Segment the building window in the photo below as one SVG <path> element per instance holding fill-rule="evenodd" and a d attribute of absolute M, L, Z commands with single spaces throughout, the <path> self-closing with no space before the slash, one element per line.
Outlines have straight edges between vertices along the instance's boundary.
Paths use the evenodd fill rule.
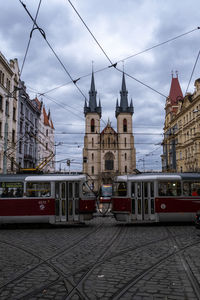
<path fill-rule="evenodd" d="M 3 98 L 0 94 L 0 110 L 2 110 L 3 106 Z"/>
<path fill-rule="evenodd" d="M 123 121 L 123 132 L 127 132 L 127 120 L 125 118 Z"/>
<path fill-rule="evenodd" d="M 23 123 L 24 122 L 20 121 L 20 133 L 24 132 L 23 131 Z"/>
<path fill-rule="evenodd" d="M 14 158 L 12 156 L 11 161 L 11 171 L 15 170 L 14 169 Z"/>
<path fill-rule="evenodd" d="M 10 102 L 6 101 L 6 107 L 5 112 L 8 117 L 9 115 L 9 103 Z"/>
<path fill-rule="evenodd" d="M 16 109 L 17 108 L 13 107 L 13 120 L 16 121 Z"/>
<path fill-rule="evenodd" d="M 91 119 L 91 132 L 95 132 L 95 123 L 94 119 Z"/>
<path fill-rule="evenodd" d="M 48 136 L 48 129 L 46 129 L 46 136 Z"/>
<path fill-rule="evenodd" d="M 94 154 L 92 152 L 92 160 L 94 160 Z"/>
<path fill-rule="evenodd" d="M 108 148 L 110 148 L 110 138 L 108 138 Z"/>
<path fill-rule="evenodd" d="M 109 171 L 114 169 L 114 157 L 113 153 L 109 152 L 107 154 L 106 152 L 105 159 L 105 170 L 109 170 Z"/>
<path fill-rule="evenodd" d="M 92 147 L 94 147 L 94 139 L 92 137 Z"/>
<path fill-rule="evenodd" d="M 125 160 L 127 160 L 127 153 L 125 153 Z"/>
<path fill-rule="evenodd" d="M 15 141 L 15 130 L 12 130 L 12 143 L 16 142 Z"/>
<path fill-rule="evenodd" d="M 94 174 L 94 166 L 92 166 L 91 169 L 91 173 Z"/>
<path fill-rule="evenodd" d="M 22 142 L 20 140 L 19 145 L 19 152 L 21 155 L 22 151 Z"/>
<path fill-rule="evenodd" d="M 23 116 L 23 103 L 21 103 L 21 107 L 20 111 Z"/>
<path fill-rule="evenodd" d="M 125 173 L 127 173 L 127 166 L 125 166 Z"/>
<path fill-rule="evenodd" d="M 48 150 L 48 143 L 46 143 L 46 150 Z"/>
<path fill-rule="evenodd" d="M 126 148 L 127 143 L 126 138 L 124 138 L 124 143 Z"/>

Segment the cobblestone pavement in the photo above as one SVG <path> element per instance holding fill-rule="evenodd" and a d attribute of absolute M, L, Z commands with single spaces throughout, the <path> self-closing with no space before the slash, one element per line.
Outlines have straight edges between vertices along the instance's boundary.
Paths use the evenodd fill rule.
<path fill-rule="evenodd" d="M 129 226 L 119 224 L 112 218 L 102 218 L 98 217 L 91 221 L 85 226 L 71 226 L 61 228 L 26 226 L 0 228 L 0 300 L 17 299 L 70 299 L 74 300 L 85 299 L 148 299 L 175 299 L 187 299 L 191 300 L 200 299 L 200 230 L 195 229 L 194 225 L 135 225 Z"/>

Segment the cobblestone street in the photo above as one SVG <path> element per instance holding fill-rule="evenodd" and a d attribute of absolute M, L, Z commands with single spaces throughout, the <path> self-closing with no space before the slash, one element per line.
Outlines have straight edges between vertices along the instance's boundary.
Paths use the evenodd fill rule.
<path fill-rule="evenodd" d="M 14 226 L 0 228 L 0 300 L 17 299 L 92 299 L 187 299 L 191 300 L 200 299 L 200 232 L 192 225 L 132 225 L 127 226 L 119 224 L 111 217 L 103 218 L 97 217 L 84 226 L 62 227 Z"/>

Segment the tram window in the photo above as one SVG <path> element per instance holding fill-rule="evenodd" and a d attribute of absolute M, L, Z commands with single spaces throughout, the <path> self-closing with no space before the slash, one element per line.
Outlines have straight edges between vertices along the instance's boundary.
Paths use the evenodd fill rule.
<path fill-rule="evenodd" d="M 173 181 L 171 182 L 158 182 L 158 192 L 159 196 L 180 196 L 181 194 L 181 184 L 182 183 Z"/>
<path fill-rule="evenodd" d="M 50 182 L 27 182 L 26 191 L 27 197 L 50 197 L 51 195 L 51 187 Z"/>
<path fill-rule="evenodd" d="M 69 182 L 69 198 L 72 198 L 73 194 L 73 187 L 71 182 Z"/>
<path fill-rule="evenodd" d="M 200 194 L 200 182 L 184 182 L 183 185 L 183 195 L 188 196 L 199 196 Z"/>
<path fill-rule="evenodd" d="M 133 181 L 131 184 L 131 196 L 134 197 L 135 195 L 135 183 Z"/>
<path fill-rule="evenodd" d="M 144 184 L 144 197 L 148 197 L 148 184 L 146 181 Z"/>
<path fill-rule="evenodd" d="M 82 186 L 82 192 L 84 196 L 86 195 L 90 195 L 91 194 L 91 190 L 86 182 L 84 182 Z"/>
<path fill-rule="evenodd" d="M 151 199 L 151 214 L 154 214 L 155 213 L 154 200 L 155 199 Z"/>
<path fill-rule="evenodd" d="M 154 183 L 152 181 L 150 184 L 150 189 L 151 197 L 154 197 Z"/>
<path fill-rule="evenodd" d="M 62 195 L 62 199 L 65 199 L 66 197 L 65 187 L 65 183 L 62 183 L 62 189 L 61 187 Z"/>
<path fill-rule="evenodd" d="M 55 196 L 57 200 L 59 197 L 59 193 L 60 195 L 59 190 L 59 184 L 57 181 L 55 184 Z"/>
<path fill-rule="evenodd" d="M 148 199 L 145 199 L 145 214 L 148 214 Z"/>
<path fill-rule="evenodd" d="M 23 197 L 23 183 L 21 182 L 1 182 L 0 185 L 0 197 L 3 198 L 14 198 Z"/>
<path fill-rule="evenodd" d="M 132 199 L 132 214 L 135 214 L 135 199 Z"/>
<path fill-rule="evenodd" d="M 113 191 L 115 196 L 126 196 L 127 194 L 127 183 L 125 182 L 119 182 L 114 184 L 114 189 Z"/>
<path fill-rule="evenodd" d="M 79 198 L 79 183 L 77 182 L 75 182 L 75 197 L 78 198 Z"/>
<path fill-rule="evenodd" d="M 138 214 L 141 214 L 141 199 L 138 199 Z"/>
<path fill-rule="evenodd" d="M 138 194 L 137 192 L 139 198 L 140 196 L 141 198 L 141 184 L 139 182 L 137 186 L 137 190 Z"/>

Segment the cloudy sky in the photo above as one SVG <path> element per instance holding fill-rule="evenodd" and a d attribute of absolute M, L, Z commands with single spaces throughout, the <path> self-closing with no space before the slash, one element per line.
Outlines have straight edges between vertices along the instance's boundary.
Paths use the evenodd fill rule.
<path fill-rule="evenodd" d="M 114 129 L 116 130 L 115 108 L 121 87 L 122 75 L 121 70 L 125 70 L 129 100 L 133 100 L 134 109 L 133 122 L 133 129 L 135 140 L 137 168 L 141 170 L 161 170 L 161 145 L 165 112 L 164 108 L 166 97 L 169 93 L 172 73 L 177 71 L 183 94 L 185 94 L 200 47 L 200 30 L 196 30 L 200 24 L 199 15 L 200 5 L 198 0 L 183 1 L 165 0 L 75 0 L 68 1 L 64 0 L 22 0 L 29 12 L 34 19 L 40 2 L 40 7 L 36 22 L 46 37 L 46 42 L 38 30 L 33 30 L 27 55 L 22 69 L 23 62 L 33 24 L 31 19 L 19 0 L 0 1 L 0 50 L 7 59 L 17 58 L 21 72 L 21 78 L 25 83 L 31 99 L 36 96 L 43 101 L 47 110 L 50 108 L 55 128 L 55 135 L 56 144 L 63 143 L 56 147 L 57 161 L 71 159 L 71 170 L 81 170 L 83 141 L 84 137 L 84 116 L 83 111 L 85 96 L 88 100 L 88 92 L 90 88 L 92 64 L 95 74 L 95 81 L 97 96 L 101 99 L 102 109 L 102 120 L 101 124 L 103 129 L 109 118 Z M 200 77 L 200 62 L 198 61 L 187 92 L 194 92 L 194 80 Z M 117 69 L 108 66 L 117 62 Z M 80 78 L 75 86 L 71 81 Z M 166 42 L 180 35 L 182 36 L 170 42 Z M 89 28 L 96 40 L 96 42 L 86 27 Z M 65 162 L 60 165 L 68 170 Z M 85 26 L 80 18 L 85 22 Z"/>

